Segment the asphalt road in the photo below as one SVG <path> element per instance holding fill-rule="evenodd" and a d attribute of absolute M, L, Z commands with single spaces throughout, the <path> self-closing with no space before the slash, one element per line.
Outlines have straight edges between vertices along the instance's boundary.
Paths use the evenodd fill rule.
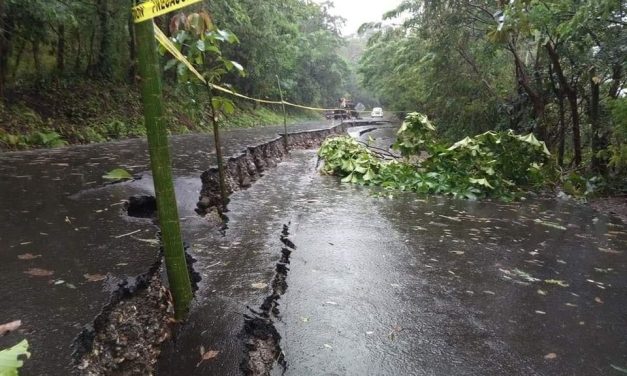
<path fill-rule="evenodd" d="M 287 289 L 280 295 L 278 309 L 270 318 L 281 337 L 280 345 L 284 364 L 276 363 L 272 375 L 620 375 L 615 368 L 627 365 L 625 292 L 627 287 L 626 227 L 616 219 L 606 217 L 578 204 L 549 200 L 528 200 L 513 204 L 462 201 L 443 198 L 421 198 L 411 194 L 383 197 L 376 190 L 339 183 L 336 178 L 317 174 L 315 152 L 297 152 L 250 188 L 233 196 L 229 227 L 225 237 L 198 246 L 204 278 L 192 317 L 161 358 L 161 375 L 241 375 L 240 366 L 246 359 L 243 335 L 244 317 L 258 308 L 273 291 L 272 283 L 282 247 L 279 237 L 286 224 L 295 247 L 288 266 Z M 199 363 L 201 350 L 218 351 L 216 358 Z M 382 137 L 388 137 L 389 131 L 380 131 Z"/>
<path fill-rule="evenodd" d="M 286 279 L 287 289 L 281 290 L 277 309 L 269 317 L 281 338 L 282 364 L 275 363 L 271 375 L 621 375 L 617 368 L 627 368 L 627 306 L 624 299 L 627 286 L 627 228 L 623 223 L 571 202 L 531 199 L 518 203 L 472 202 L 407 195 L 388 196 L 373 189 L 343 184 L 333 177 L 318 175 L 314 151 L 295 152 L 248 189 L 234 193 L 230 206 L 228 229 L 223 233 L 193 213 L 200 185 L 198 174 L 212 163 L 210 137 L 184 136 L 173 139 L 176 184 L 184 232 L 203 278 L 189 319 L 165 348 L 159 363 L 159 375 L 240 375 L 242 363 L 247 361 L 245 318 L 253 315 L 276 290 L 273 284 L 285 244 L 280 239 L 285 225 L 293 246 Z M 26 364 L 24 375 L 67 375 L 71 339 L 97 314 L 108 297 L 107 286 L 125 276 L 140 273 L 155 256 L 155 249 L 143 240 L 154 238 L 154 228 L 147 221 L 125 218 L 119 203 L 131 195 L 152 192 L 144 143 L 137 141 L 37 152 L 2 154 L 0 158 L 0 210 L 7 219 L 0 226 L 1 305 L 0 322 L 23 319 L 23 331 L 0 339 L 0 348 L 24 336 L 32 342 L 33 358 Z M 234 132 L 225 138 L 228 154 L 275 136 L 277 129 Z M 120 185 L 102 186 L 101 175 L 118 166 L 144 176 L 141 180 Z M 387 127 L 362 133 L 361 138 L 383 149 L 389 146 L 395 130 Z M 214 358 L 201 362 L 201 352 L 216 351 Z M 107 277 L 104 281 L 92 282 L 84 275 Z M 55 274 L 37 277 L 35 268 Z"/>
<path fill-rule="evenodd" d="M 125 141 L 54 149 L 0 154 L 0 213 L 4 219 L 0 224 L 0 323 L 22 320 L 21 331 L 0 338 L 0 348 L 9 347 L 25 337 L 30 341 L 32 356 L 22 369 L 26 375 L 68 375 L 71 370 L 71 343 L 86 325 L 90 324 L 110 298 L 111 291 L 128 278 L 144 273 L 157 260 L 158 250 L 154 244 L 156 229 L 149 220 L 128 217 L 123 210 L 123 202 L 133 195 L 153 195 L 153 188 L 146 142 L 140 138 Z M 170 138 L 176 191 L 183 227 L 199 218 L 194 212 L 201 187 L 200 174 L 215 163 L 212 135 L 184 135 Z M 248 146 L 274 139 L 284 127 L 248 128 L 223 132 L 223 148 L 226 156 L 240 152 Z M 126 183 L 106 185 L 102 175 L 115 168 L 123 168 L 142 179 Z M 290 132 L 328 127 L 331 123 L 309 123 L 290 127 Z"/>

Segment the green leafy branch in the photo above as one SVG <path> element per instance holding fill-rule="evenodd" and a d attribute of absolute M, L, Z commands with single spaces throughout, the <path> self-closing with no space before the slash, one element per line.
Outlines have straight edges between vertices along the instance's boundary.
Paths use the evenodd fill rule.
<path fill-rule="evenodd" d="M 245 75 L 243 66 L 237 62 L 224 57 L 221 50 L 221 44 L 238 44 L 239 40 L 233 33 L 217 28 L 207 12 L 203 11 L 196 13 L 186 14 L 180 13 L 173 17 L 170 24 L 171 39 L 173 43 L 186 57 L 189 62 L 202 74 L 208 85 L 219 83 L 226 74 L 233 72 L 241 76 Z M 181 83 L 194 104 L 198 105 L 195 99 L 201 86 L 195 83 L 195 78 L 186 65 L 173 57 L 165 65 L 164 69 L 167 71 L 176 67 L 177 81 Z M 211 102 L 214 109 L 221 114 L 232 114 L 236 107 L 230 99 L 221 96 L 211 95 Z M 160 52 L 165 55 L 166 49 L 161 47 Z"/>
<path fill-rule="evenodd" d="M 483 197 L 496 197 L 507 200 L 512 199 L 523 188 L 533 189 L 546 185 L 550 172 L 554 170 L 549 162 L 550 154 L 544 143 L 537 140 L 532 134 L 518 135 L 512 131 L 500 132 L 488 132 L 472 137 L 467 137 L 449 147 L 444 146 L 439 142 L 435 128 L 423 114 L 414 113 L 409 115 L 398 133 L 398 140 L 394 145 L 405 157 L 403 161 L 381 161 L 366 147 L 350 137 L 345 136 L 328 139 L 323 144 L 318 154 L 324 161 L 323 172 L 340 176 L 343 182 L 380 186 L 390 190 L 410 191 L 428 194 L 443 194 L 461 198 L 472 199 Z M 416 153 L 429 152 L 428 156 L 421 162 Z"/>

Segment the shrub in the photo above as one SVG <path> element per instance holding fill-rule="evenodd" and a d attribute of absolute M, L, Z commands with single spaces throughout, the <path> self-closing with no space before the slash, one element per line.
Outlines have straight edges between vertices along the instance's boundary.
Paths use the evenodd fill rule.
<path fill-rule="evenodd" d="M 381 161 L 362 144 L 348 136 L 344 136 L 328 139 L 324 142 L 318 154 L 325 162 L 322 172 L 341 176 L 343 182 L 348 182 L 380 186 L 386 189 L 435 194 L 445 194 L 460 198 L 475 199 L 482 197 L 496 197 L 507 200 L 511 199 L 524 188 L 538 188 L 547 185 L 551 165 L 547 164 L 550 159 L 550 154 L 544 143 L 539 141 L 532 135 L 516 135 L 513 131 L 499 132 L 488 132 L 472 137 L 467 137 L 449 147 L 439 144 L 436 137 L 435 128 L 424 115 L 415 113 L 409 115 L 399 132 L 399 139 L 394 145 L 406 158 L 402 161 Z M 431 153 L 423 162 L 411 163 L 413 153 L 419 153 L 427 150 Z"/>
<path fill-rule="evenodd" d="M 323 143 L 319 151 L 319 155 L 325 162 L 322 171 L 328 174 L 343 176 L 342 182 L 360 183 L 363 184 L 371 182 L 379 171 L 381 163 L 368 149 L 349 136 L 341 136 L 328 139 Z"/>
<path fill-rule="evenodd" d="M 418 155 L 422 152 L 430 152 L 432 148 L 436 145 L 437 138 L 436 129 L 426 115 L 415 112 L 407 115 L 397 134 L 397 140 L 392 147 L 395 150 L 400 151 L 402 155 L 406 157 L 414 155 Z"/>

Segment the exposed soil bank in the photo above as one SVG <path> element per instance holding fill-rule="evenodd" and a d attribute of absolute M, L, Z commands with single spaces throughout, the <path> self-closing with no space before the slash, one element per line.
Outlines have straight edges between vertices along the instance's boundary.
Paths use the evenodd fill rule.
<path fill-rule="evenodd" d="M 99 375 L 153 375 L 156 370 L 156 364 L 161 351 L 161 344 L 170 338 L 172 325 L 176 323 L 174 316 L 173 300 L 169 289 L 162 281 L 165 274 L 164 266 L 161 258 L 147 273 L 136 277 L 130 277 L 118 283 L 114 290 L 110 301 L 96 318 L 93 323 L 85 328 L 73 342 L 75 367 L 80 375 L 94 376 Z M 193 291 L 197 291 L 200 275 L 192 268 L 196 260 L 186 253 L 186 257 Z"/>
<path fill-rule="evenodd" d="M 114 292 L 110 302 L 97 317 L 92 326 L 86 327 L 73 344 L 76 365 L 81 375 L 106 375 L 110 374 L 133 375 L 149 375 L 154 373 L 154 367 L 160 351 L 160 344 L 170 337 L 170 324 L 174 322 L 172 299 L 168 289 L 162 284 L 160 276 L 161 262 L 157 262 L 148 273 L 136 278 L 130 278 L 120 283 Z"/>
<path fill-rule="evenodd" d="M 248 188 L 251 184 L 262 176 L 264 171 L 277 165 L 286 155 L 284 136 L 280 136 L 275 139 L 265 143 L 250 147 L 238 154 L 231 156 L 225 164 L 228 193 L 230 194 L 238 190 Z M 303 149 L 317 147 L 328 137 L 334 134 L 344 133 L 350 124 L 343 123 L 331 128 L 293 133 L 288 133 L 288 147 L 292 149 Z M 218 206 L 221 202 L 218 172 L 218 167 L 212 167 L 201 175 L 202 185 L 197 212 L 201 214 L 206 214 L 213 208 Z"/>

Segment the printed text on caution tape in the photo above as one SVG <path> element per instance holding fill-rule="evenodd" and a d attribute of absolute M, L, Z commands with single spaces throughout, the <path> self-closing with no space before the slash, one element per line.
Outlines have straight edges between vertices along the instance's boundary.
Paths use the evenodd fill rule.
<path fill-rule="evenodd" d="M 182 8 L 195 3 L 201 2 L 203 0 L 151 0 L 143 3 L 133 8 L 132 9 L 132 15 L 135 23 L 139 23 Z"/>

